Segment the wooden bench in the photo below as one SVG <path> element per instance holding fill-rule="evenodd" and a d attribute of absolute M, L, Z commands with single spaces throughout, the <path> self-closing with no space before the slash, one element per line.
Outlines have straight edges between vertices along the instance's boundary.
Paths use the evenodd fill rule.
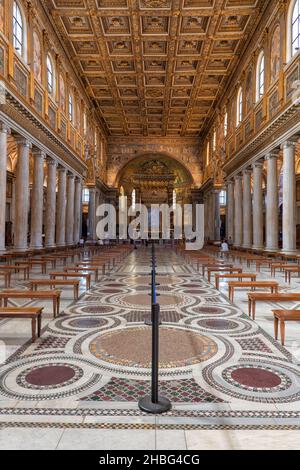
<path fill-rule="evenodd" d="M 298 274 L 299 278 L 300 276 L 300 266 L 288 266 L 284 268 L 285 282 L 291 283 L 291 277 L 293 273 Z"/>
<path fill-rule="evenodd" d="M 61 292 L 60 290 L 38 291 L 24 290 L 20 291 L 14 290 L 8 291 L 0 291 L 0 305 L 2 308 L 2 302 L 4 303 L 3 307 L 7 307 L 9 300 L 14 299 L 21 299 L 42 300 L 52 300 L 53 304 L 53 315 L 55 319 L 60 313 L 60 304 Z"/>
<path fill-rule="evenodd" d="M 227 267 L 223 266 L 224 267 L 209 267 L 207 276 L 209 284 L 211 281 L 211 275 L 214 273 L 225 272 L 233 274 L 238 273 L 242 273 L 242 268 L 231 267 Z"/>
<path fill-rule="evenodd" d="M 271 293 L 278 293 L 279 286 L 277 281 L 262 281 L 246 282 L 234 281 L 228 283 L 229 293 L 229 298 L 232 303 L 234 300 L 234 292 L 236 288 L 248 288 L 250 287 L 253 291 L 257 288 L 269 288 L 271 289 Z"/>
<path fill-rule="evenodd" d="M 91 286 L 91 274 L 78 272 L 51 272 L 50 275 L 50 279 L 53 280 L 54 280 L 58 278 L 62 278 L 67 280 L 69 278 L 82 278 L 86 280 L 86 286 L 87 290 L 90 290 Z"/>
<path fill-rule="evenodd" d="M 11 271 L 7 271 L 3 272 L 0 271 L 0 276 L 3 277 L 4 277 L 5 287 L 6 288 L 10 288 L 11 284 L 11 275 L 12 275 Z M 0 268 L 1 270 L 1 266 Z"/>
<path fill-rule="evenodd" d="M 256 309 L 256 302 L 259 301 L 276 302 L 280 303 L 281 302 L 300 302 L 300 293 L 273 293 L 275 294 L 264 292 L 255 293 L 248 293 L 248 303 L 249 317 L 252 313 L 252 318 L 255 319 Z"/>
<path fill-rule="evenodd" d="M 288 321 L 300 321 L 300 310 L 273 310 L 274 317 L 274 321 L 275 339 L 278 340 L 278 330 L 279 324 L 280 322 L 280 326 L 281 340 L 283 347 L 285 344 L 285 322 Z"/>
<path fill-rule="evenodd" d="M 72 286 L 73 288 L 74 300 L 78 300 L 79 296 L 79 289 L 80 281 L 78 280 L 59 280 L 38 279 L 34 280 L 30 280 L 30 290 L 36 290 L 41 286 L 48 286 L 55 289 L 58 286 Z"/>
<path fill-rule="evenodd" d="M 233 264 L 225 264 L 221 262 L 216 262 L 214 259 L 214 262 L 206 263 L 202 265 L 202 276 L 205 276 L 205 271 L 209 269 L 210 268 L 217 268 L 221 267 L 226 268 L 232 268 L 233 266 Z"/>
<path fill-rule="evenodd" d="M 257 274 L 251 273 L 227 274 L 220 274 L 216 273 L 215 276 L 215 281 L 216 289 L 220 290 L 219 289 L 220 278 L 221 279 L 237 279 L 241 281 L 243 280 L 241 279 L 249 279 L 253 282 L 255 282 L 257 278 Z"/>
<path fill-rule="evenodd" d="M 105 275 L 106 273 L 106 267 L 105 263 L 101 263 L 100 261 L 92 261 L 88 262 L 80 262 L 75 264 L 75 266 L 80 267 L 88 268 L 89 267 L 95 267 L 99 269 L 101 268 L 102 270 L 102 274 Z"/>
<path fill-rule="evenodd" d="M 24 280 L 25 280 L 29 279 L 30 267 L 27 263 L 26 265 L 16 265 L 2 266 L 1 264 L 1 271 L 19 272 L 23 272 L 24 274 Z"/>
<path fill-rule="evenodd" d="M 22 261 L 16 262 L 16 265 L 21 266 L 21 265 L 25 265 L 27 264 L 32 270 L 33 266 L 41 266 L 41 268 L 42 274 L 46 274 L 47 268 L 47 262 L 46 260 L 30 259 L 32 260 Z"/>
<path fill-rule="evenodd" d="M 277 270 L 283 271 L 284 268 L 287 267 L 287 262 L 276 262 L 272 264 L 270 268 L 271 270 L 271 277 L 276 277 L 276 274 Z"/>
<path fill-rule="evenodd" d="M 38 337 L 42 336 L 41 335 L 41 321 L 43 309 L 41 306 L 36 308 L 0 308 L 0 318 L 4 319 L 9 318 L 9 319 L 16 318 L 30 318 L 32 323 L 32 343 L 36 342 L 36 328 Z"/>
<path fill-rule="evenodd" d="M 99 279 L 99 269 L 98 267 L 78 266 L 72 266 L 68 267 L 65 267 L 64 270 L 65 272 L 69 272 L 69 271 L 73 272 L 86 273 L 94 273 L 95 278 L 95 282 L 97 282 Z"/>

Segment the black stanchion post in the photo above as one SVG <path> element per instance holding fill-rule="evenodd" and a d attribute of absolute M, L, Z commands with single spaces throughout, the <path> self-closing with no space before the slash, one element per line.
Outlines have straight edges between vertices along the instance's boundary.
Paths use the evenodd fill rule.
<path fill-rule="evenodd" d="M 139 401 L 139 407 L 142 411 L 153 414 L 160 414 L 169 411 L 172 407 L 171 402 L 167 398 L 159 396 L 159 327 L 159 321 L 160 307 L 157 303 L 152 306 L 153 325 L 152 323 L 152 375 L 151 392 L 151 396 L 147 396 L 143 398 Z"/>

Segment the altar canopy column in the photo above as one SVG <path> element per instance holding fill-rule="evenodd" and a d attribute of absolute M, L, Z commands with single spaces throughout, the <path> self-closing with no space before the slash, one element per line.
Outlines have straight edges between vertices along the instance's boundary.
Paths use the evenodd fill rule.
<path fill-rule="evenodd" d="M 30 247 L 33 249 L 43 249 L 43 205 L 44 197 L 43 193 L 44 189 L 44 161 L 46 156 L 44 152 L 36 148 L 33 152 L 34 163 L 33 174 L 33 182 L 31 202 L 31 240 Z"/>
<path fill-rule="evenodd" d="M 260 250 L 264 249 L 263 228 L 263 189 L 262 185 L 263 181 L 263 162 L 257 162 L 253 164 L 253 249 Z"/>
<path fill-rule="evenodd" d="M 50 158 L 47 158 L 47 188 L 46 203 L 45 226 L 45 247 L 50 248 L 55 247 L 55 233 L 56 223 L 55 225 L 56 217 L 56 172 L 57 166 L 56 161 Z"/>
<path fill-rule="evenodd" d="M 283 153 L 283 221 L 282 225 L 283 243 L 282 249 L 285 254 L 293 254 L 296 250 L 296 192 L 295 151 L 295 143 L 287 141 L 282 145 Z"/>
<path fill-rule="evenodd" d="M 271 153 L 265 156 L 267 163 L 267 186 L 266 209 L 266 250 L 271 252 L 278 251 L 278 218 L 279 208 L 278 185 L 277 166 L 277 162 L 278 154 Z"/>
<path fill-rule="evenodd" d="M 243 196 L 242 179 L 242 175 L 237 175 L 235 178 L 235 189 L 234 193 L 235 201 L 235 211 L 234 209 L 235 217 L 235 222 L 234 227 L 235 225 L 234 246 L 241 247 L 243 243 Z"/>
<path fill-rule="evenodd" d="M 5 234 L 6 212 L 6 204 L 7 182 L 7 140 L 10 130 L 5 124 L 0 122 L 0 253 L 5 251 Z"/>
<path fill-rule="evenodd" d="M 243 170 L 243 248 L 252 248 L 252 204 L 251 183 L 251 175 L 252 173 L 250 169 Z"/>
<path fill-rule="evenodd" d="M 57 202 L 56 225 L 56 243 L 58 247 L 64 247 L 66 243 L 66 189 L 67 171 L 65 167 L 59 166 L 58 171 L 58 189 Z"/>
<path fill-rule="evenodd" d="M 28 225 L 29 203 L 29 153 L 32 146 L 30 142 L 26 139 L 21 137 L 17 139 L 18 149 L 18 157 L 16 171 L 16 184 L 15 207 L 15 216 L 14 239 L 14 249 L 17 251 L 24 251 L 28 249 Z"/>

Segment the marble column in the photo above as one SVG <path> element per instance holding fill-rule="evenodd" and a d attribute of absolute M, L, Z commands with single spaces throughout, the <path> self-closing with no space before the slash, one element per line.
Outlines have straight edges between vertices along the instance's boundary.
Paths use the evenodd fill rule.
<path fill-rule="evenodd" d="M 243 171 L 243 248 L 252 248 L 252 204 L 251 183 L 251 178 L 252 172 L 249 168 Z"/>
<path fill-rule="evenodd" d="M 58 191 L 57 200 L 56 223 L 56 244 L 59 248 L 65 246 L 66 242 L 66 237 L 65 239 L 66 233 L 66 180 L 67 176 L 65 168 L 60 166 L 58 169 Z"/>
<path fill-rule="evenodd" d="M 227 238 L 228 239 L 234 240 L 234 181 L 230 179 L 227 183 L 227 201 L 226 214 L 227 218 L 226 222 Z"/>
<path fill-rule="evenodd" d="M 255 162 L 253 165 L 253 249 L 260 250 L 264 249 L 264 242 L 263 219 L 263 186 L 262 188 L 263 180 L 263 162 Z"/>
<path fill-rule="evenodd" d="M 279 200 L 278 193 L 278 185 L 277 164 L 277 160 L 278 154 L 271 153 L 265 156 L 267 163 L 267 186 L 266 209 L 266 251 L 278 251 L 278 215 L 279 209 L 278 204 Z"/>
<path fill-rule="evenodd" d="M 208 218 L 207 201 L 207 197 L 205 194 L 204 199 L 204 226 L 205 240 L 207 240 L 208 234 Z"/>
<path fill-rule="evenodd" d="M 33 184 L 31 198 L 31 240 L 30 247 L 33 249 L 43 249 L 43 204 L 44 196 L 43 198 L 44 180 L 44 160 L 46 156 L 44 152 L 38 149 L 33 151 L 34 166 L 33 169 Z"/>
<path fill-rule="evenodd" d="M 49 248 L 55 247 L 55 233 L 56 223 L 55 225 L 56 217 L 56 174 L 57 164 L 54 159 L 48 158 L 47 161 L 47 190 L 46 203 L 45 226 L 45 246 Z"/>
<path fill-rule="evenodd" d="M 296 194 L 295 153 L 295 143 L 289 141 L 284 143 L 282 147 L 283 151 L 283 215 L 282 226 L 283 244 L 282 251 L 287 254 L 296 252 Z"/>
<path fill-rule="evenodd" d="M 74 218 L 75 186 L 75 177 L 72 173 L 68 173 L 67 178 L 67 192 L 66 215 L 66 244 L 70 246 L 74 244 Z"/>
<path fill-rule="evenodd" d="M 90 188 L 92 189 L 89 189 L 89 201 L 88 222 L 88 239 L 91 240 L 95 240 L 94 235 L 95 235 L 96 225 L 96 191 L 94 188 Z"/>
<path fill-rule="evenodd" d="M 15 209 L 14 245 L 14 249 L 17 251 L 24 251 L 28 249 L 28 224 L 29 202 L 29 153 L 31 148 L 31 144 L 26 138 L 17 138 L 18 150 L 18 157 L 16 171 L 16 186 Z"/>
<path fill-rule="evenodd" d="M 75 183 L 75 195 L 74 202 L 75 200 L 74 207 L 74 235 L 73 233 L 74 244 L 78 244 L 80 240 L 81 232 L 81 227 L 82 205 L 82 183 L 80 178 L 76 176 Z"/>
<path fill-rule="evenodd" d="M 234 242 L 234 246 L 241 247 L 243 243 L 243 200 L 242 175 L 237 175 L 235 178 L 235 192 L 234 190 L 235 204 L 234 211 L 235 215 L 234 224 L 235 229 Z"/>
<path fill-rule="evenodd" d="M 215 190 L 213 191 L 214 205 L 214 212 L 213 217 L 214 225 L 214 240 L 216 241 L 220 241 L 221 218 L 220 207 L 220 192 L 219 190 Z"/>
<path fill-rule="evenodd" d="M 7 181 L 7 138 L 9 131 L 10 133 L 9 129 L 4 123 L 0 123 L 0 253 L 5 251 L 5 235 L 6 213 L 6 203 Z"/>

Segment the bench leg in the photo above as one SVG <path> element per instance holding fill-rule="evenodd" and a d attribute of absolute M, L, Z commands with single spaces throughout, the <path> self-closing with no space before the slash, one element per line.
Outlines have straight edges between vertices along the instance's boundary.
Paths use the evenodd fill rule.
<path fill-rule="evenodd" d="M 281 340 L 283 347 L 285 344 L 285 322 L 281 320 L 280 323 Z"/>
<path fill-rule="evenodd" d="M 279 321 L 277 317 L 274 317 L 274 329 L 275 339 L 278 340 L 278 333 Z"/>
<path fill-rule="evenodd" d="M 36 318 L 32 318 L 32 343 L 35 343 L 36 339 Z"/>
<path fill-rule="evenodd" d="M 41 329 L 42 319 L 42 315 L 40 314 L 38 318 L 38 336 L 40 339 L 41 335 Z"/>

